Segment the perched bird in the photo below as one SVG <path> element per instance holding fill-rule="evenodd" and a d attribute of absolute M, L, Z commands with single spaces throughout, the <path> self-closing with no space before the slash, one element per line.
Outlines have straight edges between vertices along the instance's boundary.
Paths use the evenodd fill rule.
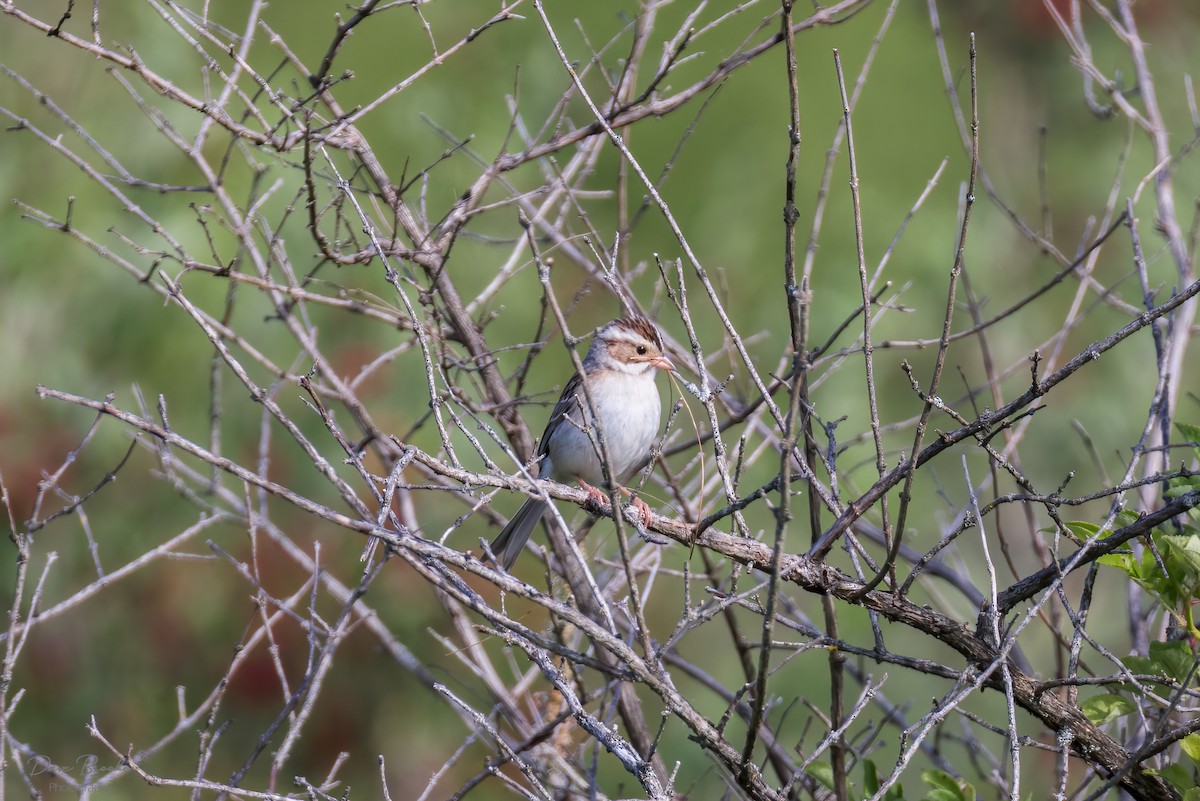
<path fill-rule="evenodd" d="M 621 317 L 601 327 L 597 332 L 582 363 L 587 386 L 598 417 L 615 482 L 623 481 L 648 455 L 660 425 L 660 399 L 656 380 L 657 370 L 674 371 L 674 366 L 663 353 L 663 344 L 655 324 L 642 317 Z M 592 485 L 603 484 L 603 469 L 591 412 L 579 373 L 570 378 L 553 410 L 540 443 L 537 477 L 566 482 L 573 480 L 600 501 L 607 499 L 606 494 Z M 512 567 L 549 504 L 540 498 L 528 498 L 491 545 L 491 551 L 506 570 Z M 645 504 L 635 499 L 645 519 L 649 511 Z"/>

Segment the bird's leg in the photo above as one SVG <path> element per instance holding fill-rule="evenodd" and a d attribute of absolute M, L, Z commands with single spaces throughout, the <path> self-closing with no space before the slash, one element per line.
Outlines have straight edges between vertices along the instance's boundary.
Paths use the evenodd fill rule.
<path fill-rule="evenodd" d="M 649 526 L 653 513 L 649 506 L 639 497 L 635 495 L 629 490 L 622 488 L 631 497 L 631 504 L 636 512 L 640 515 L 643 529 Z"/>
<path fill-rule="evenodd" d="M 577 477 L 577 480 L 580 486 L 588 495 L 594 501 L 603 508 L 609 506 L 609 498 L 607 494 L 601 490 L 589 484 L 582 479 Z"/>
<path fill-rule="evenodd" d="M 647 527 L 653 516 L 653 512 L 647 504 L 626 487 L 618 487 L 618 491 L 631 499 L 630 503 L 638 514 L 641 520 L 643 528 Z M 581 479 L 577 478 L 579 485 L 598 505 L 606 508 L 609 504 L 609 496 L 604 492 Z"/>

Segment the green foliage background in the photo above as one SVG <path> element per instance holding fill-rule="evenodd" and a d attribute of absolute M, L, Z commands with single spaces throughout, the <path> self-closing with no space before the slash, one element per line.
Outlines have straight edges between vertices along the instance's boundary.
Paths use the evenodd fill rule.
<path fill-rule="evenodd" d="M 134 407 L 133 385 L 150 401 L 165 394 L 175 429 L 202 438 L 208 419 L 210 345 L 192 323 L 112 265 L 54 231 L 22 219 L 21 206 L 0 206 L 0 466 L 18 522 L 28 517 L 42 472 L 61 463 L 91 421 L 82 411 L 35 399 L 37 383 Z M 61 762 L 102 752 L 83 729 L 91 715 L 118 745 L 152 742 L 176 721 L 176 684 L 191 704 L 209 692 L 255 612 L 247 586 L 219 559 L 171 561 L 122 581 L 94 601 L 37 629 L 13 681 L 27 691 L 12 726 Z M 943 2 L 941 20 L 955 70 L 965 69 L 968 31 L 977 32 L 983 164 L 1007 204 L 1039 227 L 1039 126 L 1045 126 L 1046 186 L 1058 249 L 1072 255 L 1109 193 L 1128 131 L 1123 122 L 1098 120 L 1085 108 L 1068 49 L 1036 2 Z M 945 158 L 946 170 L 893 252 L 885 278 L 908 287 L 875 333 L 875 341 L 937 337 L 958 228 L 960 196 L 969 167 L 945 96 L 926 4 L 903 0 L 879 53 L 854 115 L 868 264 L 877 264 L 912 204 Z M 663 193 L 703 264 L 721 279 L 725 301 L 763 368 L 775 364 L 786 343 L 781 221 L 788 108 L 781 47 L 732 75 L 713 96 L 674 162 Z M 501 147 L 510 124 L 509 95 L 535 130 L 569 82 L 533 12 L 526 19 L 498 25 L 367 118 L 361 128 L 394 173 L 413 175 L 447 150 L 436 124 L 489 160 Z M 458 722 L 359 631 L 341 654 L 292 771 L 317 780 L 341 750 L 352 754 L 343 775 L 357 793 L 377 789 L 376 754 L 386 756 L 392 798 L 413 798 L 464 735 Z M 1082 495 L 1103 483 L 1071 421 L 1091 432 L 1109 472 L 1118 475 L 1149 404 L 1156 374 L 1148 336 L 1120 347 L 1038 413 L 1023 453 L 1028 476 L 1048 491 L 1075 470 L 1072 488 Z M 95 59 L 0 16 L 0 60 L 51 98 L 137 176 L 164 183 L 201 182 Z M 0 193 L 62 218 L 73 196 L 73 225 L 133 259 L 111 227 L 146 245 L 154 238 L 67 161 L 12 124 L 0 139 Z M 879 1 L 842 25 L 805 32 L 798 40 L 802 102 L 801 239 L 807 236 L 825 155 L 842 115 L 831 53 L 837 47 L 852 81 L 887 10 Z M 138 449 L 113 486 L 87 504 L 102 562 L 109 571 L 180 531 L 194 516 L 169 487 L 147 476 L 154 459 Z M 988 315 L 1021 298 L 1057 270 L 982 193 L 970 230 L 966 269 Z M 334 69 L 354 72 L 336 91 L 345 107 L 368 101 L 429 61 L 429 39 L 410 8 L 398 8 L 353 35 Z M 844 154 L 835 169 L 816 268 L 815 340 L 834 329 L 860 302 Z M 1196 70 L 1200 15 L 1193 4 L 1158 2 L 1138 6 L 1171 130 L 1192 135 L 1182 76 Z M 375 585 L 369 600 L 406 642 L 454 683 L 453 660 L 428 631 L 449 626 L 425 589 L 398 568 Z M 201 89 L 193 55 L 168 33 L 150 5 L 102 6 L 105 41 L 129 43 L 147 63 L 194 91 Z M 267 654 L 262 652 L 228 688 L 222 770 L 248 751 L 282 699 Z M 572 58 L 585 54 L 618 35 L 637 11 L 632 3 L 551 3 L 550 12 Z M 43 592 L 47 608 L 95 578 L 80 528 L 69 522 L 37 535 L 37 576 L 50 551 L 58 555 Z M 454 251 L 451 267 L 465 294 L 487 283 L 508 251 L 483 238 L 519 236 L 514 212 L 483 216 Z M 307 65 L 317 64 L 332 35 L 338 3 L 275 4 L 264 15 Z M 1069 281 L 990 341 L 1000 365 L 1016 363 L 1058 330 L 1075 284 Z M 384 429 L 403 433 L 427 403 L 419 377 L 394 369 L 374 378 L 361 395 Z M 322 344 L 347 374 L 398 342 L 403 334 L 325 313 Z M 499 296 L 489 334 L 498 344 L 528 343 L 541 295 L 532 269 L 527 269 Z M 669 161 L 701 107 L 694 105 L 634 127 L 627 141 L 653 176 Z M 631 262 L 651 264 L 634 285 L 645 304 L 661 303 L 652 253 L 675 259 L 680 248 L 653 210 L 621 245 Z M 885 423 L 908 419 L 920 408 L 897 365 L 906 357 L 927 376 L 930 351 L 882 349 L 876 354 Z M 858 366 L 836 372 L 817 396 L 825 419 L 849 415 L 838 432 L 848 439 L 868 428 Z M 331 567 L 352 576 L 361 544 L 278 504 L 275 521 L 308 536 Z M 208 199 L 134 190 L 135 199 L 177 236 L 204 252 L 195 205 Z M 120 460 L 129 435 L 109 421 L 70 472 L 72 491 L 83 493 Z M 240 387 L 225 381 L 226 449 L 231 458 L 253 462 L 259 418 Z M 464 0 L 421 7 L 440 44 L 454 41 L 495 12 L 494 3 Z M 447 207 L 479 171 L 461 152 L 434 168 L 425 202 L 430 210 Z M 238 324 L 288 365 L 296 346 L 250 302 L 238 306 Z M 1096 271 L 1130 303 L 1142 303 L 1122 233 Z M 0 86 L 0 105 L 55 134 L 63 129 L 26 89 L 7 79 Z M 271 475 L 299 491 L 331 495 L 278 438 Z M 1090 295 L 1069 344 L 1076 349 L 1125 321 Z M 1153 280 L 1164 293 L 1176 280 L 1151 223 L 1149 191 L 1138 206 Z M 707 53 L 730 53 L 771 8 L 755 6 L 701 43 Z M 555 395 L 568 363 L 560 348 L 550 346 L 535 368 L 532 389 Z M 196 740 L 185 737 L 148 765 L 164 775 L 187 775 L 195 760 Z M 825 674 L 801 658 L 787 669 L 798 693 L 823 706 Z M 572 313 L 581 331 L 612 316 L 616 306 L 605 292 L 592 290 Z M 959 466 L 946 463 L 939 487 L 920 487 L 930 523 L 942 508 L 937 491 L 964 498 Z M 1120 189 L 1127 196 L 1153 165 L 1147 142 L 1137 134 Z M 1092 40 L 1098 65 L 1130 75 L 1122 49 L 1096 24 Z M 866 487 L 874 466 L 865 441 L 842 457 L 849 483 Z M 327 279 L 383 295 L 381 270 L 350 267 Z M 246 532 L 216 525 L 204 538 L 241 560 L 247 557 Z M 913 702 L 914 718 L 936 691 L 897 675 L 885 691 Z M 293 387 L 279 399 L 318 441 L 335 450 Z M 974 343 L 952 351 L 950 366 L 978 385 L 984 376 Z M 713 786 L 708 764 L 688 764 L 678 786 L 699 799 Z M 288 670 L 302 671 L 308 646 L 296 628 L 278 644 Z M 1177 198 L 1188 225 L 1200 175 L 1192 166 L 1177 177 Z M 588 186 L 613 191 L 620 162 L 610 147 Z M 226 284 L 194 275 L 188 291 L 219 309 Z M 428 532 L 442 532 L 463 509 L 421 506 Z M 294 260 L 315 249 L 296 218 L 283 232 Z M 212 2 L 210 16 L 237 31 L 244 3 Z M 616 203 L 590 205 L 591 222 L 602 233 L 617 228 Z M 280 559 L 271 590 L 289 594 L 304 578 Z M 721 345 L 716 318 L 695 302 L 706 347 Z M 712 62 L 699 60 L 671 75 L 673 89 L 702 77 Z M 660 31 L 673 31 L 692 6 L 681 2 L 662 10 Z M 265 183 L 295 164 L 261 152 Z M 466 549 L 492 533 L 476 523 L 450 542 Z M 563 298 L 581 287 L 582 278 L 565 269 L 554 277 Z M 1120 649 L 1121 595 L 1113 591 L 1105 600 Z M 153 797 L 154 790 L 126 781 L 106 797 Z M 707 666 L 728 683 L 736 676 L 731 655 Z M 159 105 L 183 131 L 196 128 L 189 112 Z M 1028 372 L 1017 371 L 1003 386 L 1011 394 L 1027 386 Z M 67 29 L 86 37 L 86 11 L 79 9 Z M 892 462 L 911 437 L 906 430 L 889 441 Z M 938 533 L 930 528 L 915 534 L 920 547 L 931 547 Z M 673 608 L 653 610 L 665 626 L 679 616 Z M 4 569 L 0 587 L 11 598 L 12 569 Z M 525 417 L 536 430 L 544 413 L 533 406 Z M 1037 565 L 1031 553 L 1017 553 L 1023 570 Z M 951 381 L 945 397 L 961 397 L 962 382 Z M 206 557 L 214 552 L 195 540 L 188 550 Z M 680 337 L 677 319 L 664 315 L 664 327 Z M 588 118 L 580 104 L 570 112 L 576 125 Z M 808 713 L 793 711 L 797 738 Z M 1192 396 L 1180 417 L 1197 418 Z M 515 184 L 541 182 L 518 171 Z M 749 393 L 744 374 L 731 386 Z M 479 765 L 461 765 L 460 781 Z M 510 513 L 517 498 L 496 503 Z"/>

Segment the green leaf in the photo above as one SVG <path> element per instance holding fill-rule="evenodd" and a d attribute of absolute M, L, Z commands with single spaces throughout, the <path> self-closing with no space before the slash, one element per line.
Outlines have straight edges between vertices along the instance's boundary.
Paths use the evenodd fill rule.
<path fill-rule="evenodd" d="M 1099 557 L 1096 561 L 1101 564 L 1111 566 L 1124 572 L 1132 577 L 1137 571 L 1138 562 L 1132 554 L 1124 553 L 1111 553 Z"/>
<path fill-rule="evenodd" d="M 1182 683 L 1187 677 L 1190 672 L 1195 658 L 1188 644 L 1183 641 L 1159 642 L 1150 642 L 1149 649 L 1149 656 L 1156 669 L 1151 672 L 1164 674 L 1173 678 Z"/>
<path fill-rule="evenodd" d="M 806 773 L 828 789 L 834 790 L 835 786 L 833 769 L 831 764 L 826 762 L 816 762 L 809 765 L 806 769 Z"/>
<path fill-rule="evenodd" d="M 863 759 L 863 775 L 864 797 L 874 796 L 879 790 L 881 783 L 878 776 L 878 770 L 874 762 L 868 759 Z M 882 801 L 904 801 L 902 785 L 898 782 L 888 788 L 882 797 Z"/>
<path fill-rule="evenodd" d="M 1120 570 L 1145 589 L 1161 604 L 1173 609 L 1181 603 L 1182 599 L 1190 597 L 1193 585 L 1200 589 L 1200 538 L 1175 536 L 1173 542 L 1166 542 L 1166 535 L 1155 534 L 1154 542 L 1167 567 L 1165 574 L 1151 549 L 1145 549 L 1140 559 L 1127 552 L 1117 552 L 1098 557 L 1100 563 Z"/>
<path fill-rule="evenodd" d="M 1189 598 L 1196 596 L 1196 589 L 1200 587 L 1200 537 L 1187 535 L 1165 535 L 1155 539 L 1166 566 L 1169 580 L 1176 585 L 1176 592 L 1180 597 Z"/>
<path fill-rule="evenodd" d="M 930 790 L 923 801 L 962 801 L 956 790 L 939 789 Z"/>
<path fill-rule="evenodd" d="M 1100 526 L 1093 523 L 1082 521 L 1071 521 L 1066 523 L 1066 527 L 1082 539 L 1092 539 L 1100 530 Z"/>
<path fill-rule="evenodd" d="M 1114 520 L 1114 528 L 1117 529 L 1131 525 L 1139 519 L 1139 514 L 1131 510 L 1125 509 L 1118 512 Z"/>
<path fill-rule="evenodd" d="M 1157 553 L 1162 556 L 1163 564 L 1155 557 L 1155 552 L 1146 547 L 1140 559 L 1126 553 L 1114 553 L 1100 558 L 1103 563 L 1120 569 L 1152 595 L 1160 603 L 1170 609 L 1177 609 L 1183 600 L 1191 598 L 1191 586 L 1195 585 L 1200 589 L 1200 537 L 1171 536 L 1174 541 L 1168 541 L 1168 535 L 1154 534 L 1153 539 Z"/>
<path fill-rule="evenodd" d="M 958 782 L 955 778 L 941 770 L 931 769 L 922 772 L 921 777 L 925 783 L 936 789 L 952 789 L 956 790 L 958 787 Z"/>
<path fill-rule="evenodd" d="M 1175 426 L 1185 440 L 1191 442 L 1200 442 L 1200 427 L 1192 424 L 1176 422 Z"/>
<path fill-rule="evenodd" d="M 1200 787 L 1193 787 L 1183 790 L 1183 801 L 1200 801 Z"/>
<path fill-rule="evenodd" d="M 869 759 L 862 759 L 863 784 L 864 792 L 867 796 L 873 795 L 878 791 L 880 784 L 878 777 L 877 768 L 873 761 Z"/>
<path fill-rule="evenodd" d="M 1159 776 L 1181 792 L 1196 787 L 1196 783 L 1191 771 L 1185 769 L 1177 763 L 1173 763 L 1160 770 L 1156 771 Z"/>
<path fill-rule="evenodd" d="M 871 797 L 877 793 L 882 783 L 878 776 L 878 770 L 874 762 L 865 758 L 862 763 L 864 797 Z M 882 796 L 882 801 L 904 801 L 903 789 L 898 781 L 887 789 Z"/>
<path fill-rule="evenodd" d="M 1158 676 L 1165 676 L 1166 672 L 1162 665 L 1147 657 L 1132 655 L 1124 658 L 1123 661 L 1127 669 L 1132 673 L 1141 675 Z"/>
<path fill-rule="evenodd" d="M 933 789 L 926 796 L 925 801 L 975 801 L 976 794 L 972 785 L 964 780 L 960 780 L 940 770 L 928 770 L 921 773 L 921 779 Z"/>
<path fill-rule="evenodd" d="M 1200 487 L 1200 478 L 1192 476 L 1193 477 L 1179 477 L 1168 480 L 1168 488 L 1164 495 L 1169 498 L 1176 498 L 1186 494 Z"/>
<path fill-rule="evenodd" d="M 1151 642 L 1149 646 L 1149 657 L 1134 655 L 1124 657 L 1123 662 L 1130 671 L 1136 674 L 1163 676 L 1182 682 L 1186 679 L 1195 660 L 1195 656 L 1186 642 L 1177 640 L 1168 642 Z"/>
<path fill-rule="evenodd" d="M 1194 764 L 1200 765 L 1200 734 L 1192 733 L 1187 736 L 1180 741 L 1181 748 Z"/>
<path fill-rule="evenodd" d="M 1097 725 L 1102 725 L 1118 718 L 1136 712 L 1136 706 L 1126 697 L 1116 694 L 1107 694 L 1088 698 L 1080 704 L 1080 709 L 1091 722 Z"/>

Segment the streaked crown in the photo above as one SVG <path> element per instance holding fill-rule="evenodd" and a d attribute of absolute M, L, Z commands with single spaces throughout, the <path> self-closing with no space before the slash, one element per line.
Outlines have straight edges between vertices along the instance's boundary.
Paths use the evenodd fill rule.
<path fill-rule="evenodd" d="M 636 316 L 620 317 L 601 327 L 597 333 L 597 338 L 613 341 L 622 341 L 637 345 L 653 345 L 655 349 L 661 352 L 663 348 L 663 344 L 660 333 L 654 323 L 644 317 Z"/>

